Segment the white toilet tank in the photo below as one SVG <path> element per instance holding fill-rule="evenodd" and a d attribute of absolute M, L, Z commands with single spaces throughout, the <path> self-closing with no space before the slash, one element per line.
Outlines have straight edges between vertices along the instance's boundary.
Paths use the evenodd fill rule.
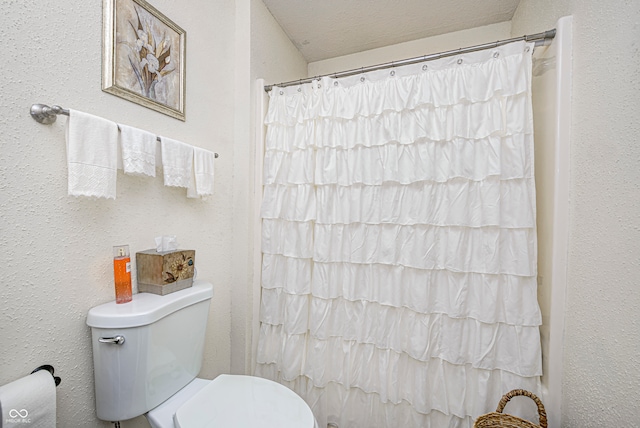
<path fill-rule="evenodd" d="M 195 281 L 192 287 L 163 296 L 147 293 L 135 294 L 131 302 L 117 305 L 114 301 L 93 308 L 88 312 L 87 323 L 92 328 L 92 338 L 97 418 L 107 421 L 121 421 L 139 416 L 159 405 L 194 379 L 201 368 L 209 306 L 212 295 L 212 284 L 202 281 Z"/>

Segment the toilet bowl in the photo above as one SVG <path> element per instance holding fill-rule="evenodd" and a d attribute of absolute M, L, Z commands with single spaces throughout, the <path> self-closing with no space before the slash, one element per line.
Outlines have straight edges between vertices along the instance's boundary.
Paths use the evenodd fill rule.
<path fill-rule="evenodd" d="M 163 296 L 147 293 L 134 294 L 132 302 L 118 305 L 111 302 L 92 308 L 87 315 L 87 324 L 91 326 L 96 400 L 96 412 L 99 419 L 113 422 L 130 419 L 144 414 L 153 428 L 233 427 L 238 428 L 315 428 L 317 424 L 309 407 L 296 393 L 275 382 L 257 377 L 236 375 L 221 375 L 212 380 L 196 378 L 201 366 L 212 285 L 203 281 L 196 281 L 192 287 Z"/>

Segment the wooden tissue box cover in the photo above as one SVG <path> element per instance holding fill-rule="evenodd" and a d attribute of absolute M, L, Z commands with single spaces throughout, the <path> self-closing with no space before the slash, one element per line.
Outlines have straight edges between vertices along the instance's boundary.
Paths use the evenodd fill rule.
<path fill-rule="evenodd" d="M 192 286 L 194 273 L 195 255 L 195 250 L 178 250 L 163 252 L 157 252 L 155 248 L 136 253 L 137 280 L 139 292 L 147 292 L 160 295 L 164 295 L 187 288 Z"/>

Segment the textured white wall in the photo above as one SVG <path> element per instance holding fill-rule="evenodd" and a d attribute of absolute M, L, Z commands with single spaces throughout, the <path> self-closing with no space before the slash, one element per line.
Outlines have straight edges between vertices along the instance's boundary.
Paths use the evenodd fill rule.
<path fill-rule="evenodd" d="M 535 152 L 535 169 L 537 204 L 536 212 L 538 245 L 538 299 L 542 315 L 542 324 L 540 330 L 542 350 L 542 399 L 545 404 L 549 426 L 561 426 L 561 416 L 565 307 L 568 236 L 569 179 L 571 116 L 571 17 L 564 17 L 556 23 L 556 36 L 547 46 L 539 46 L 533 53 L 532 101 L 534 116 Z"/>
<path fill-rule="evenodd" d="M 235 4 L 233 0 L 195 0 L 186 5 L 170 0 L 153 0 L 155 6 L 187 31 L 187 122 L 182 122 L 101 91 L 101 58 L 102 0 L 27 0 L 0 2 L 0 76 L 0 154 L 0 264 L 3 269 L 0 302 L 0 385 L 28 374 L 35 366 L 52 363 L 63 382 L 57 389 L 58 427 L 111 426 L 95 419 L 90 331 L 85 322 L 87 310 L 96 305 L 114 299 L 112 265 L 112 245 L 127 243 L 133 252 L 151 248 L 156 234 L 176 234 L 183 248 L 195 249 L 199 277 L 213 281 L 214 290 L 202 376 L 211 377 L 230 369 L 230 287 L 234 267 L 232 260 L 233 231 L 245 226 L 233 213 L 234 181 L 234 32 Z M 184 189 L 163 187 L 161 176 L 154 179 L 119 175 L 116 201 L 78 199 L 67 196 L 64 116 L 50 126 L 38 124 L 29 117 L 29 107 L 36 102 L 63 105 L 171 137 L 220 153 L 216 166 L 216 193 L 209 201 L 187 200 Z M 123 426 L 146 426 L 143 417 Z"/>
<path fill-rule="evenodd" d="M 256 106 L 266 101 L 266 94 L 255 80 L 262 79 L 268 84 L 303 78 L 306 77 L 307 65 L 305 60 L 280 27 L 261 0 L 250 0 L 250 63 L 250 78 L 247 84 L 250 89 L 250 124 L 247 131 L 251 130 L 250 135 L 250 142 L 245 151 L 243 180 L 251 200 L 247 206 L 250 214 L 244 219 L 248 237 L 254 240 L 248 242 L 248 251 L 243 254 L 249 258 L 246 271 L 247 285 L 238 291 L 234 291 L 234 311 L 242 307 L 244 324 L 238 328 L 243 328 L 243 340 L 236 340 L 238 332 L 233 328 L 234 336 L 232 354 L 232 370 L 237 359 L 233 356 L 244 352 L 243 360 L 245 373 L 251 373 L 253 369 L 251 357 L 255 358 L 255 350 L 258 322 L 260 292 L 259 277 L 254 277 L 255 270 L 259 271 L 258 260 L 254 259 L 255 251 L 260 251 L 257 221 L 253 213 L 258 210 L 261 199 L 262 187 L 255 184 L 256 162 L 262 162 L 262 159 L 256 160 L 256 135 L 262 132 L 262 117 L 257 117 Z"/>
<path fill-rule="evenodd" d="M 236 69 L 235 74 L 235 106 L 234 193 L 234 220 L 237 226 L 234 231 L 233 284 L 231 291 L 231 372 L 237 374 L 251 374 L 252 341 L 257 322 L 260 287 L 254 280 L 254 259 L 256 224 L 253 214 L 263 189 L 254 185 L 256 167 L 255 162 L 255 133 L 260 131 L 256 126 L 255 107 L 264 92 L 256 88 L 255 79 L 292 79 L 306 77 L 307 63 L 260 0 L 235 0 L 236 5 L 235 56 Z"/>
<path fill-rule="evenodd" d="M 510 38 L 511 23 L 507 21 L 500 23 L 453 32 L 440 35 L 397 44 L 375 49 L 368 50 L 348 55 L 310 63 L 308 69 L 308 76 L 318 76 L 378 64 L 410 58 L 433 53 L 456 49 L 463 47 Z"/>
<path fill-rule="evenodd" d="M 640 388 L 640 289 L 637 284 L 640 273 L 640 149 L 638 142 L 640 103 L 640 56 L 638 52 L 640 5 L 638 1 L 552 0 L 522 0 L 512 20 L 513 34 L 532 33 L 552 28 L 559 17 L 573 14 L 573 73 L 570 184 L 570 215 L 562 413 L 562 427 L 570 428 L 577 427 L 615 426 L 634 427 L 640 425 L 640 406 L 634 396 Z"/>
<path fill-rule="evenodd" d="M 261 0 L 251 0 L 251 81 L 261 78 L 265 80 L 267 85 L 306 77 L 307 69 L 307 64 L 302 55 L 288 38 Z"/>
<path fill-rule="evenodd" d="M 230 373 L 235 374 L 248 374 L 250 355 L 246 345 L 249 339 L 247 324 L 250 319 L 250 302 L 246 301 L 251 284 L 250 254 L 248 250 L 252 232 L 248 226 L 251 201 L 250 182 L 250 162 L 249 155 L 251 148 L 250 115 L 251 109 L 250 86 L 250 27 L 251 23 L 250 0 L 235 0 L 236 21 L 235 36 L 235 121 L 234 176 L 233 215 L 237 226 L 233 232 L 233 278 L 231 291 L 231 358 Z"/>

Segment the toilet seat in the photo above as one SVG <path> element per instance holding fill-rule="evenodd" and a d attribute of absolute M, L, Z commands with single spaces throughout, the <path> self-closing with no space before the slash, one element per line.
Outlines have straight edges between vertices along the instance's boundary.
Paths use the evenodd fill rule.
<path fill-rule="evenodd" d="M 288 388 L 275 382 L 258 377 L 237 375 L 221 375 L 212 381 L 196 379 L 164 403 L 147 413 L 147 419 L 154 428 L 171 426 L 171 421 L 176 428 L 225 428 L 229 427 L 240 428 L 313 428 L 317 426 L 314 416 L 304 400 Z"/>
<path fill-rule="evenodd" d="M 190 399 L 199 391 L 210 383 L 211 383 L 211 380 L 195 378 L 188 384 L 167 400 L 145 414 L 147 420 L 152 428 L 176 428 L 173 419 L 174 415 L 179 408 Z"/>
<path fill-rule="evenodd" d="M 230 375 L 220 375 L 197 393 L 177 410 L 174 416 L 174 423 L 177 428 L 221 428 L 225 427 L 244 428 L 312 428 L 316 426 L 314 417 L 310 409 L 302 398 L 286 387 L 270 380 L 252 376 Z"/>

